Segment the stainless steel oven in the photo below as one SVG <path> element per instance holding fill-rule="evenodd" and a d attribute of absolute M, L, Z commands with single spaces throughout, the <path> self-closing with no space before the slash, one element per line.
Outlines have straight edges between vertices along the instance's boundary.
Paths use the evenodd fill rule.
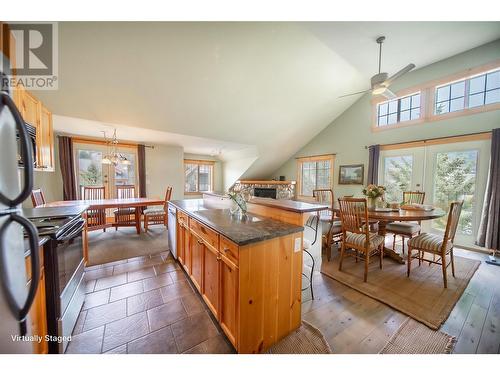
<path fill-rule="evenodd" d="M 84 301 L 85 289 L 83 278 L 84 270 L 83 243 L 83 230 L 85 223 L 83 217 L 79 216 L 74 218 L 60 230 L 52 235 L 50 240 L 44 245 L 45 255 L 44 261 L 46 272 L 47 308 L 47 315 L 48 333 L 55 338 L 49 341 L 49 353 L 64 353 Z"/>

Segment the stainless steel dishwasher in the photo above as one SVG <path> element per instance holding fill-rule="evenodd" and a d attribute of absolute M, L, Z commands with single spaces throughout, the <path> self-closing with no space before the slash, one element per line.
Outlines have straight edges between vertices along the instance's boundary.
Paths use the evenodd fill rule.
<path fill-rule="evenodd" d="M 176 248 L 176 228 L 177 230 L 176 221 L 176 213 L 177 211 L 175 207 L 169 204 L 168 207 L 168 234 L 169 248 L 172 255 L 175 259 L 177 259 Z"/>

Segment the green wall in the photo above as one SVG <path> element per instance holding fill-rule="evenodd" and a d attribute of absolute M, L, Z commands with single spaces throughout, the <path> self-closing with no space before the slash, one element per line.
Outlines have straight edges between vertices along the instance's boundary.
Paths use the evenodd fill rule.
<path fill-rule="evenodd" d="M 365 167 L 365 183 L 368 164 L 368 151 L 365 146 L 373 144 L 384 144 L 471 133 L 489 130 L 500 127 L 500 110 L 492 111 L 445 120 L 431 122 L 418 125 L 376 132 L 371 132 L 371 94 L 365 94 L 312 140 L 269 177 L 271 178 L 285 175 L 287 180 L 296 180 L 296 157 L 334 153 L 336 157 L 334 175 L 334 192 L 336 196 L 348 194 L 361 195 L 361 185 L 338 185 L 338 165 L 358 164 L 363 163 Z M 390 87 L 395 91 L 407 88 L 456 73 L 474 67 L 479 66 L 500 58 L 500 39 L 409 73 Z M 408 62 L 412 61 L 409 55 Z"/>

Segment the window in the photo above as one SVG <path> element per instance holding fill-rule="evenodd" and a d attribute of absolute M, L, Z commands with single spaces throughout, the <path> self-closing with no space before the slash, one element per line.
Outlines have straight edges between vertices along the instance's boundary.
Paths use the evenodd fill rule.
<path fill-rule="evenodd" d="M 383 159 L 384 177 L 384 183 L 386 190 L 385 198 L 387 202 L 401 202 L 404 191 L 409 191 L 411 187 L 413 168 L 413 155 L 399 155 L 397 156 L 388 156 Z"/>
<path fill-rule="evenodd" d="M 298 195 L 303 196 L 313 196 L 313 190 L 318 189 L 327 189 L 332 188 L 332 183 L 334 156 L 332 155 L 326 155 L 322 156 L 316 156 L 301 158 L 298 159 Z"/>
<path fill-rule="evenodd" d="M 420 118 L 420 107 L 421 97 L 420 92 L 402 97 L 381 103 L 377 105 L 377 126 L 384 126 L 412 120 L 416 120 Z"/>
<path fill-rule="evenodd" d="M 451 112 L 461 111 L 467 108 L 473 108 L 500 102 L 500 68 L 493 71 L 478 75 L 459 81 L 436 87 L 435 102 L 434 114 L 439 115 Z"/>
<path fill-rule="evenodd" d="M 93 140 L 77 139 L 74 142 L 74 158 L 75 170 L 78 193 L 81 197 L 84 186 L 105 186 L 106 198 L 116 198 L 117 188 L 118 185 L 134 185 L 137 196 L 138 194 L 138 183 L 137 146 L 133 145 L 119 145 L 117 151 L 127 158 L 129 163 L 108 164 L 102 163 L 103 157 L 109 153 L 109 149 L 105 143 Z"/>
<path fill-rule="evenodd" d="M 372 131 L 383 131 L 405 126 L 413 126 L 427 122 L 439 121 L 446 119 L 500 109 L 500 60 L 496 60 L 489 63 L 441 78 L 401 90 L 396 93 L 397 98 L 389 100 L 381 96 L 373 96 L 372 101 Z"/>
<path fill-rule="evenodd" d="M 197 194 L 213 190 L 213 169 L 214 163 L 213 161 L 193 160 L 184 160 L 185 182 L 185 190 L 184 188 L 186 194 Z"/>

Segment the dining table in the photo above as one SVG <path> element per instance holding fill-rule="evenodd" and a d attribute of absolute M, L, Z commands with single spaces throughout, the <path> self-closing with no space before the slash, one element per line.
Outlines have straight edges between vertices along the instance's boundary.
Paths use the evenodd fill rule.
<path fill-rule="evenodd" d="M 48 207 L 52 208 L 76 206 L 87 206 L 87 210 L 118 208 L 142 208 L 149 206 L 163 205 L 165 200 L 158 198 L 150 198 L 145 197 L 141 198 L 102 199 L 94 200 L 70 200 L 49 202 L 37 207 Z M 87 264 L 89 259 L 89 252 L 88 248 L 89 244 L 88 239 L 88 229 L 86 224 L 84 228 L 83 239 L 83 255 L 85 264 Z M 141 226 L 140 219 L 142 210 L 136 209 L 135 212 L 135 223 L 137 234 L 141 234 Z"/>
<path fill-rule="evenodd" d="M 117 208 L 143 208 L 149 206 L 162 205 L 165 203 L 163 199 L 142 197 L 143 198 L 123 198 L 119 199 L 113 198 L 109 199 L 87 200 L 70 200 L 49 202 L 42 205 L 39 207 L 60 207 L 82 205 L 88 206 L 89 210 Z M 135 209 L 135 223 L 137 234 L 141 234 L 141 224 L 140 222 L 141 210 Z"/>
<path fill-rule="evenodd" d="M 445 211 L 439 208 L 435 208 L 431 210 L 415 210 L 393 209 L 368 209 L 368 218 L 370 222 L 378 222 L 378 234 L 385 238 L 386 234 L 386 225 L 392 222 L 418 222 L 437 219 L 446 215 Z M 402 264 L 405 264 L 403 257 L 392 249 L 384 246 L 384 255 Z M 337 204 L 333 209 L 337 216 L 340 216 L 340 210 Z"/>

